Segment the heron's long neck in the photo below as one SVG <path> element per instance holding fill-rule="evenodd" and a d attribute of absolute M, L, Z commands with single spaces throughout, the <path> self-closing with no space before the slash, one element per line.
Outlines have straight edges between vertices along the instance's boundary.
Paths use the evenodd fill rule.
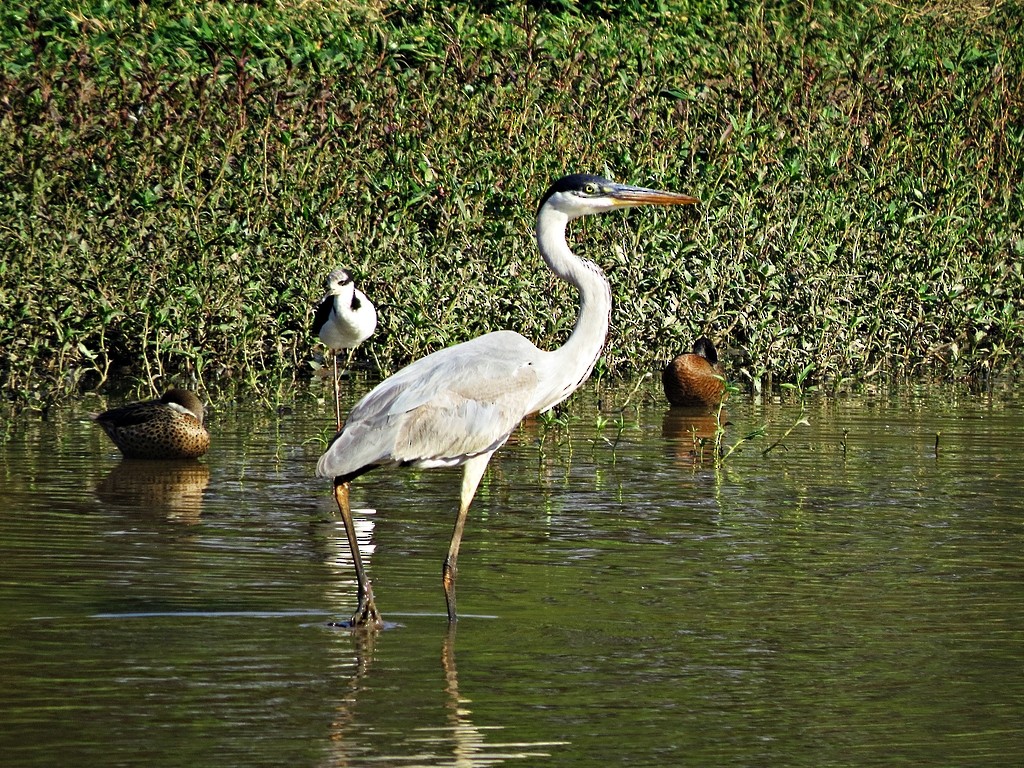
<path fill-rule="evenodd" d="M 604 345 L 608 331 L 611 308 L 611 291 L 609 283 L 601 269 L 595 264 L 576 256 L 567 245 L 565 233 L 569 218 L 557 210 L 543 209 L 538 217 L 536 232 L 539 249 L 547 265 L 558 277 L 576 287 L 580 294 L 580 311 L 572 333 L 563 346 L 551 352 L 554 369 L 558 371 L 558 383 L 563 391 L 551 393 L 552 402 L 544 407 L 552 407 L 566 397 L 588 378 Z"/>

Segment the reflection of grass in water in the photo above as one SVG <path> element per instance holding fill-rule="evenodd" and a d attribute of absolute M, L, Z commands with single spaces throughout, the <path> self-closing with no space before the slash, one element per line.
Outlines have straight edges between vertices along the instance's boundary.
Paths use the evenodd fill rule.
<path fill-rule="evenodd" d="M 639 409 L 631 402 L 640 389 L 650 381 L 651 373 L 637 378 L 631 389 L 622 402 L 607 411 L 602 411 L 602 400 L 599 396 L 597 412 L 594 417 L 595 434 L 592 439 L 593 445 L 604 445 L 611 449 L 612 463 L 615 463 L 617 449 L 626 430 L 638 423 Z M 541 461 L 545 457 L 544 447 L 549 437 L 553 438 L 555 445 L 566 448 L 568 452 L 567 459 L 571 462 L 573 449 L 571 424 L 579 418 L 572 414 L 571 399 L 537 416 L 537 422 L 542 427 L 539 441 Z M 606 370 L 602 358 L 595 367 L 596 386 L 599 390 Z M 629 414 L 634 415 L 632 420 L 626 419 Z"/>
<path fill-rule="evenodd" d="M 625 415 L 627 411 L 632 411 L 638 418 L 638 408 L 630 402 L 644 383 L 649 380 L 651 375 L 647 374 L 638 378 L 633 388 L 629 393 L 623 403 L 616 409 L 614 418 L 607 418 L 599 411 L 596 418 L 596 426 L 598 435 L 612 450 L 613 462 L 615 458 L 615 452 L 627 427 Z M 615 428 L 614 438 L 610 439 L 603 433 L 609 424 L 614 424 Z"/>
<path fill-rule="evenodd" d="M 795 383 L 785 383 L 780 386 L 797 394 L 799 405 L 799 413 L 776 440 L 762 450 L 762 456 L 766 456 L 777 448 L 783 445 L 786 440 L 798 426 L 808 426 L 807 413 L 807 401 L 810 394 L 817 389 L 817 385 L 806 385 L 807 380 L 814 368 L 813 364 L 807 366 L 798 374 Z M 715 412 L 716 428 L 713 440 L 716 467 L 722 465 L 745 444 L 759 438 L 768 438 L 768 423 L 764 424 L 746 434 L 731 445 L 725 446 L 725 425 L 722 421 L 725 397 Z M 726 388 L 727 395 L 735 395 L 739 390 L 735 385 L 727 383 Z M 701 439 L 701 449 L 708 440 Z M 695 445 L 697 440 L 695 435 Z"/>
<path fill-rule="evenodd" d="M 543 461 L 546 455 L 545 446 L 550 436 L 553 440 L 554 444 L 560 448 L 564 447 L 568 452 L 568 460 L 571 461 L 573 448 L 572 441 L 572 432 L 570 428 L 573 418 L 570 412 L 566 409 L 557 406 L 551 410 L 538 414 L 537 421 L 541 428 L 540 436 L 538 441 L 539 449 L 539 460 Z"/>

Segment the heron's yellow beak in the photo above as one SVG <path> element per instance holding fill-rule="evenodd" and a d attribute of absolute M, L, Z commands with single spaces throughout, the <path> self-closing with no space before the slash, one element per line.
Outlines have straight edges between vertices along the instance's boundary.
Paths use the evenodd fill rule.
<path fill-rule="evenodd" d="M 696 204 L 700 202 L 697 198 L 684 194 L 662 191 L 641 187 L 622 185 L 616 185 L 609 191 L 608 196 L 612 198 L 617 207 L 624 207 L 644 205 L 677 205 Z"/>

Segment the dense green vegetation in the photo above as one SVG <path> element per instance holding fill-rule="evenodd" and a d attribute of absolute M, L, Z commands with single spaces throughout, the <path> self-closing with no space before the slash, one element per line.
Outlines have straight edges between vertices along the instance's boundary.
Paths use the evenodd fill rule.
<path fill-rule="evenodd" d="M 1024 192 L 1024 26 L 1019 4 L 952 2 L 914 4 L 611 0 L 520 4 L 411 0 L 392 2 L 129 3 L 125 0 L 48 0 L 0 6 L 0 382 L 14 406 L 39 406 L 98 385 L 183 382 L 214 390 L 230 385 L 268 390 L 310 376 L 312 307 L 330 267 L 349 266 L 382 311 L 379 333 L 359 355 L 388 371 L 422 353 L 497 328 L 515 328 L 543 346 L 561 343 L 575 319 L 575 296 L 543 270 L 530 235 L 536 201 L 550 181 L 568 171 L 586 170 L 696 195 L 704 202 L 696 210 L 648 210 L 580 222 L 570 235 L 575 249 L 606 266 L 617 304 L 602 370 L 629 375 L 653 369 L 705 332 L 723 348 L 731 376 L 745 386 L 791 380 L 811 364 L 815 380 L 1011 372 L 1024 350 Z"/>

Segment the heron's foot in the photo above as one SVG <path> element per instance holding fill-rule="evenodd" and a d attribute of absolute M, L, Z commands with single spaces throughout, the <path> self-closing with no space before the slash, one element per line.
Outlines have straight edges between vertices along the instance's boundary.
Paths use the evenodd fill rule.
<path fill-rule="evenodd" d="M 376 629 L 381 629 L 384 625 L 382 617 L 376 607 L 371 586 L 368 581 L 360 590 L 359 601 L 359 605 L 356 611 L 351 618 L 350 622 L 352 627 L 364 627 Z"/>
<path fill-rule="evenodd" d="M 362 628 L 378 630 L 384 628 L 384 621 L 372 601 L 369 604 L 361 606 L 353 615 L 350 620 L 350 626 L 354 628 Z"/>
<path fill-rule="evenodd" d="M 331 622 L 329 626 L 357 629 L 378 630 L 383 629 L 385 625 L 380 613 L 377 609 L 374 601 L 372 591 L 368 584 L 361 590 L 358 608 L 347 622 Z"/>

